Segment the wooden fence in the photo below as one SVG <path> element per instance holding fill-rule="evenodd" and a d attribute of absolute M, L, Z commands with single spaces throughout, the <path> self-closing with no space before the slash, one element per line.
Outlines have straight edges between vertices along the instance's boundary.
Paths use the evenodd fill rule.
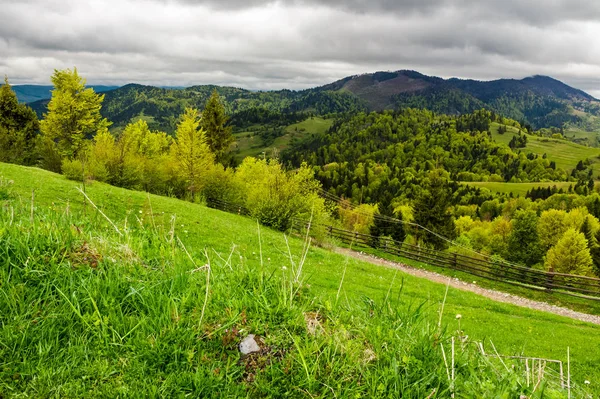
<path fill-rule="evenodd" d="M 475 254 L 471 256 L 426 248 L 396 241 L 386 237 L 378 237 L 345 230 L 332 226 L 320 226 L 325 228 L 329 236 L 355 248 L 372 248 L 399 257 L 416 261 L 443 268 L 447 268 L 490 280 L 537 290 L 560 293 L 595 300 L 600 300 L 600 279 L 596 278 L 544 271 L 514 264 L 504 261 L 496 260 L 492 257 Z M 248 210 L 241 206 L 217 200 L 208 200 L 208 206 L 225 211 L 242 215 L 249 215 Z M 305 231 L 310 224 L 306 221 L 295 220 L 291 230 Z"/>

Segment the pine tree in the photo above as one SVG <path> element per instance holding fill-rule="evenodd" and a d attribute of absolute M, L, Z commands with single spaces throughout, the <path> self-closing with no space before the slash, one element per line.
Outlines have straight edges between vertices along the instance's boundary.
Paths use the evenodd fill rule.
<path fill-rule="evenodd" d="M 594 234 L 591 224 L 589 222 L 589 217 L 586 217 L 580 231 L 584 236 L 586 240 L 587 244 L 592 260 L 595 272 L 600 275 L 600 241 L 599 243 L 600 235 L 600 229 Z"/>
<path fill-rule="evenodd" d="M 83 150 L 87 139 L 91 139 L 100 131 L 107 129 L 110 124 L 107 119 L 103 118 L 100 113 L 104 95 L 96 94 L 93 89 L 85 87 L 86 81 L 78 75 L 76 67 L 72 70 L 55 70 L 51 79 L 54 85 L 51 99 L 48 105 L 48 111 L 40 125 L 42 134 L 50 149 L 54 148 L 60 157 L 70 159 L 76 158 Z"/>
<path fill-rule="evenodd" d="M 584 234 L 579 232 L 574 229 L 569 229 L 560 239 L 556 245 L 549 250 L 546 257 L 545 266 L 546 270 L 561 273 L 589 276 L 593 276 L 593 263 Z"/>
<path fill-rule="evenodd" d="M 36 162 L 35 141 L 39 128 L 39 123 L 35 112 L 29 107 L 18 102 L 18 98 L 8 82 L 8 78 L 5 77 L 4 85 L 0 86 L 0 162 L 4 162 L 31 165 Z"/>
<path fill-rule="evenodd" d="M 393 209 L 390 198 L 385 198 L 383 203 L 379 204 L 378 211 L 375 215 L 373 224 L 370 226 L 369 233 L 373 237 L 371 245 L 374 247 L 378 247 L 380 243 L 379 238 L 383 236 L 390 236 L 394 241 L 403 242 L 406 237 L 406 235 L 402 221 L 402 215 L 394 215 Z"/>
<path fill-rule="evenodd" d="M 172 154 L 174 161 L 177 165 L 182 177 L 185 179 L 188 190 L 193 198 L 200 190 L 202 186 L 206 172 L 214 163 L 214 156 L 208 146 L 204 130 L 200 126 L 199 113 L 197 109 L 187 108 L 182 116 L 181 120 L 177 127 L 175 143 L 171 147 Z"/>
<path fill-rule="evenodd" d="M 230 145 L 234 141 L 231 131 L 231 127 L 227 126 L 228 118 L 226 115 L 224 107 L 220 100 L 218 92 L 215 89 L 206 104 L 202 116 L 201 124 L 206 136 L 206 142 L 211 150 L 215 155 L 216 161 L 221 163 L 225 161 L 226 154 Z"/>
<path fill-rule="evenodd" d="M 418 196 L 414 204 L 414 214 L 415 222 L 428 230 L 418 229 L 416 233 L 418 239 L 426 244 L 430 244 L 437 249 L 446 249 L 450 244 L 443 237 L 450 239 L 454 239 L 456 235 L 453 218 L 449 211 L 451 203 L 451 192 L 448 181 L 447 176 L 442 176 L 446 171 L 435 170 L 430 172 L 428 177 L 425 182 L 424 190 Z"/>

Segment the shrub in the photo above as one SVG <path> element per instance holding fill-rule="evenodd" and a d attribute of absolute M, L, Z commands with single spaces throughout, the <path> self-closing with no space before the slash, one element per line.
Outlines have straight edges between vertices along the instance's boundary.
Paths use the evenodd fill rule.
<path fill-rule="evenodd" d="M 62 162 L 62 166 L 61 168 L 64 175 L 67 179 L 77 181 L 83 181 L 84 170 L 83 163 L 79 160 L 74 160 L 64 159 Z"/>

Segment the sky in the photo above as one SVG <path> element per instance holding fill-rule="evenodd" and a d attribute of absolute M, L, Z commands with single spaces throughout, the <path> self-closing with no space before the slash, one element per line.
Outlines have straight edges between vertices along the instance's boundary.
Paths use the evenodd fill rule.
<path fill-rule="evenodd" d="M 0 74 L 7 75 L 12 84 L 48 84 L 54 69 L 77 68 L 90 84 L 125 84 L 130 82 L 167 86 L 187 86 L 197 84 L 217 84 L 264 90 L 287 88 L 300 89 L 325 84 L 350 75 L 386 70 L 412 69 L 428 75 L 479 79 L 520 78 L 537 74 L 549 75 L 600 98 L 600 0 L 348 0 L 90 0 L 0 0 Z"/>

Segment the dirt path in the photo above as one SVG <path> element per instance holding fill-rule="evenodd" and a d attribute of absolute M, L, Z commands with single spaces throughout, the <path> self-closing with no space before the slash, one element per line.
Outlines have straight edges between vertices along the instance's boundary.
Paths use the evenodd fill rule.
<path fill-rule="evenodd" d="M 468 291 L 478 294 L 496 301 L 551 313 L 594 324 L 600 325 L 600 316 L 587 314 L 542 302 L 532 300 L 503 292 L 483 288 L 475 284 L 462 281 L 456 278 L 450 278 L 450 286 L 457 289 Z M 407 265 L 379 258 L 371 255 L 342 248 L 336 248 L 336 252 L 364 261 L 374 264 L 397 269 L 414 276 L 443 284 L 448 284 L 449 277 L 441 274 L 411 267 Z"/>

